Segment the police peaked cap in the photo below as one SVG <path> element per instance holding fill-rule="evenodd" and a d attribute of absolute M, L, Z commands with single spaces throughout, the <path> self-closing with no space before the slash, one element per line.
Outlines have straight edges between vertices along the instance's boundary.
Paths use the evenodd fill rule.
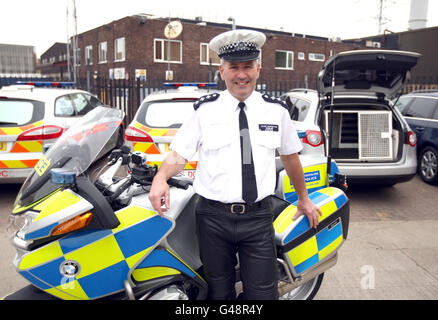
<path fill-rule="evenodd" d="M 262 33 L 257 31 L 241 29 L 224 32 L 218 35 L 210 41 L 209 46 L 212 50 L 216 52 L 221 59 L 233 62 L 257 60 L 260 54 L 260 49 L 266 41 L 266 36 Z"/>

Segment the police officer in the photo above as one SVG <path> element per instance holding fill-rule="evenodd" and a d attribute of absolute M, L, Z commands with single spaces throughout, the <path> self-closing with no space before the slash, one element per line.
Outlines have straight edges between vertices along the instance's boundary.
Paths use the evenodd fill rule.
<path fill-rule="evenodd" d="M 194 105 L 195 112 L 180 128 L 171 145 L 172 150 L 155 176 L 149 195 L 153 207 L 162 215 L 170 206 L 168 179 L 182 170 L 188 160 L 198 151 L 198 163 L 194 187 L 195 192 L 200 195 L 196 213 L 198 238 L 200 246 L 200 253 L 209 287 L 209 299 L 235 299 L 235 268 L 238 258 L 245 299 L 278 299 L 277 285 L 278 281 L 272 212 L 269 199 L 274 192 L 276 180 L 275 151 L 279 153 L 285 169 L 296 190 L 298 197 L 297 212 L 294 219 L 305 213 L 311 226 L 316 227 L 321 213 L 308 198 L 303 171 L 298 155 L 302 146 L 284 103 L 277 99 L 254 91 L 260 71 L 260 49 L 267 38 L 262 33 L 249 30 L 233 30 L 221 34 L 212 39 L 208 45 L 221 57 L 220 74 L 226 84 L 227 90 L 202 97 Z"/>

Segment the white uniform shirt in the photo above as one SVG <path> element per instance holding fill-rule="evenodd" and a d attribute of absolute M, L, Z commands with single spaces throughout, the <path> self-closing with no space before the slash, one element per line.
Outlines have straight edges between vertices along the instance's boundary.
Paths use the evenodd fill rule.
<path fill-rule="evenodd" d="M 217 100 L 205 102 L 191 115 L 178 131 L 170 148 L 186 159 L 191 159 L 198 152 L 198 162 L 194 186 L 195 192 L 206 198 L 227 203 L 244 202 L 242 198 L 242 185 L 239 116 L 240 109 L 238 105 L 239 101 L 226 90 L 222 92 Z M 253 155 L 258 194 L 257 202 L 274 193 L 276 180 L 275 159 L 275 149 L 281 156 L 296 153 L 302 149 L 302 145 L 288 111 L 278 103 L 267 102 L 262 97 L 261 93 L 255 91 L 245 100 L 246 112 Z"/>

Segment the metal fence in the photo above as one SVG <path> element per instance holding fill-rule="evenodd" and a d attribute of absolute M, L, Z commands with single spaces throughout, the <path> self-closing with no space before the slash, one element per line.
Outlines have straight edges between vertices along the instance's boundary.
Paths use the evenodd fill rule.
<path fill-rule="evenodd" d="M 142 80 L 138 79 L 120 80 L 116 80 L 101 78 L 91 80 L 90 82 L 85 79 L 79 79 L 78 84 L 78 88 L 86 90 L 94 94 L 99 97 L 101 101 L 108 105 L 115 106 L 125 111 L 126 117 L 126 121 L 130 122 L 134 116 L 143 99 L 152 93 L 164 89 L 163 85 L 166 81 L 159 79 L 154 79 Z M 292 89 L 297 88 L 305 88 L 314 89 L 316 85 L 310 86 L 307 82 L 291 81 L 282 81 L 264 80 L 262 79 L 257 82 L 256 90 L 265 93 L 278 97 Z M 225 83 L 220 80 L 217 84 L 217 90 L 225 90 Z"/>
<path fill-rule="evenodd" d="M 103 78 L 80 78 L 77 83 L 76 87 L 90 92 L 94 94 L 103 102 L 108 105 L 123 109 L 126 115 L 126 122 L 129 123 L 133 118 L 143 99 L 153 92 L 164 89 L 163 85 L 166 81 L 162 79 L 149 79 L 145 80 L 137 79 L 122 79 L 118 80 Z M 274 79 L 259 79 L 256 86 L 256 90 L 274 96 L 278 97 L 292 89 L 301 88 L 316 89 L 316 79 L 310 79 L 306 81 L 278 80 Z M 15 78 L 0 78 L 0 87 L 17 83 L 19 81 L 59 81 L 59 79 L 47 78 Z M 401 93 L 406 93 L 419 90 L 438 90 L 438 84 L 407 84 L 402 88 Z M 225 83 L 219 80 L 217 89 L 221 90 L 225 89 Z"/>

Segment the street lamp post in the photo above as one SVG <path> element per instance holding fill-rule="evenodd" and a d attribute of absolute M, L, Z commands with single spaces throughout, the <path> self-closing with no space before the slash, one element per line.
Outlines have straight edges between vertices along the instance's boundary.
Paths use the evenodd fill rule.
<path fill-rule="evenodd" d="M 235 20 L 233 17 L 229 17 L 228 20 L 229 21 L 233 22 L 232 23 L 232 30 L 235 30 L 236 29 Z"/>

